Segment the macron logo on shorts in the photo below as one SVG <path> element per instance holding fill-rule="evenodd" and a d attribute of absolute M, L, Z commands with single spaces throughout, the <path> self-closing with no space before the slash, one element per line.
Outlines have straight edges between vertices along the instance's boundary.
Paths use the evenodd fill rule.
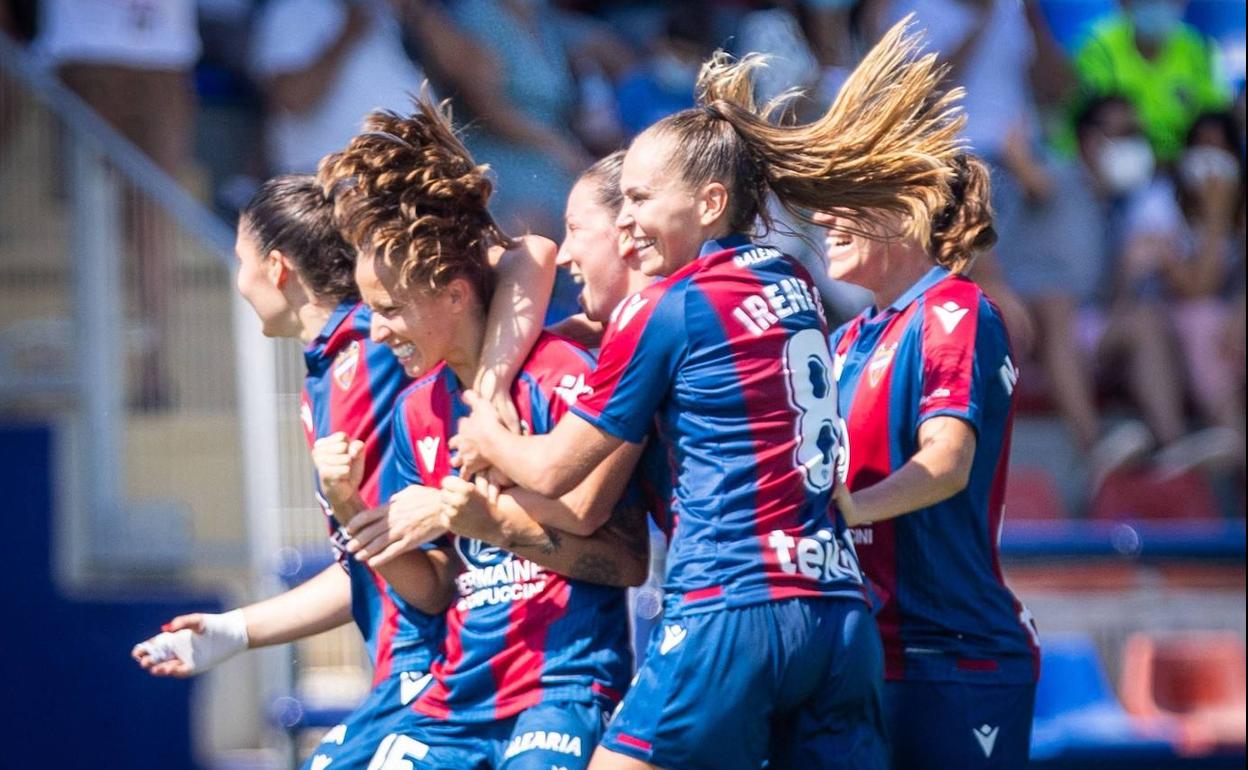
<path fill-rule="evenodd" d="M 990 757 L 995 746 L 995 742 L 1000 728 L 984 724 L 979 727 L 973 729 L 973 733 L 986 757 Z"/>
<path fill-rule="evenodd" d="M 660 645 L 659 651 L 661 655 L 666 655 L 681 643 L 687 637 L 687 631 L 682 626 L 676 625 L 671 625 L 664 628 L 664 637 Z"/>

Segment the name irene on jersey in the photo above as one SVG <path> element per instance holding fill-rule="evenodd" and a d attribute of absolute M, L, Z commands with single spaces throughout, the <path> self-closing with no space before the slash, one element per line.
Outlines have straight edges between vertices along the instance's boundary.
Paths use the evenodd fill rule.
<path fill-rule="evenodd" d="M 501 563 L 482 567 L 470 567 L 456 578 L 458 590 L 461 595 L 458 605 L 461 610 L 522 600 L 540 594 L 546 587 L 545 569 L 527 560 L 512 557 Z"/>
<path fill-rule="evenodd" d="M 764 285 L 761 292 L 746 296 L 731 313 L 744 327 L 756 336 L 761 335 L 783 319 L 800 312 L 813 311 L 823 318 L 823 307 L 815 297 L 813 289 L 807 282 L 795 277 L 786 277 L 777 282 Z"/>

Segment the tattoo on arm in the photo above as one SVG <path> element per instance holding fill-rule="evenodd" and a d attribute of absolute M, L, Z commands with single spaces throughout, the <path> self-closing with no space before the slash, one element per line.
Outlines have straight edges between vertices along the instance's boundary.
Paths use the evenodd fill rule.
<path fill-rule="evenodd" d="M 543 535 L 539 538 L 515 540 L 506 546 L 510 550 L 529 548 L 535 549 L 544 556 L 552 556 L 562 548 L 563 542 L 563 536 L 558 530 L 543 526 Z"/>
<path fill-rule="evenodd" d="M 599 555 L 591 554 L 582 554 L 573 565 L 574 578 L 587 582 L 604 585 L 618 585 L 621 579 L 621 571 L 618 565 L 610 558 L 603 558 Z"/>

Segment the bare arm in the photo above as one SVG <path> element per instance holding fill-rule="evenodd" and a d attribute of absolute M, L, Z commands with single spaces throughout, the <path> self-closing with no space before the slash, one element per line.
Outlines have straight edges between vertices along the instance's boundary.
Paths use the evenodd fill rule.
<path fill-rule="evenodd" d="M 331 564 L 318 574 L 292 589 L 265 600 L 243 607 L 244 616 L 246 620 L 249 649 L 296 641 L 341 626 L 351 620 L 351 591 L 349 575 L 337 564 Z"/>
<path fill-rule="evenodd" d="M 577 313 L 550 327 L 549 331 L 555 334 L 566 337 L 588 348 L 595 348 L 600 346 L 605 327 L 601 322 L 590 320 L 585 313 Z"/>
<path fill-rule="evenodd" d="M 919 449 L 906 464 L 876 484 L 848 495 L 839 491 L 836 500 L 850 527 L 887 520 L 928 507 L 951 497 L 964 489 L 968 483 L 976 446 L 976 436 L 971 426 L 961 419 L 950 416 L 937 416 L 923 422 L 918 431 Z"/>
<path fill-rule="evenodd" d="M 1045 104 L 1060 104 L 1075 84 L 1075 76 L 1067 56 L 1053 36 L 1041 9 L 1035 0 L 1025 0 L 1024 9 L 1035 48 L 1035 56 L 1031 65 L 1031 79 L 1037 94 Z"/>
<path fill-rule="evenodd" d="M 464 395 L 465 403 L 473 410 L 469 416 L 460 420 L 458 434 L 450 440 L 450 446 L 458 452 L 453 462 L 466 477 L 492 466 L 519 485 L 548 498 L 560 497 L 570 491 L 609 455 L 625 442 L 597 428 L 574 413 L 567 413 L 548 434 L 520 436 L 506 430 L 489 404 L 469 390 Z"/>
<path fill-rule="evenodd" d="M 452 77 L 460 101 L 485 127 L 502 138 L 519 145 L 533 147 L 552 156 L 572 173 L 580 173 L 592 160 L 581 146 L 556 131 L 528 117 L 513 105 L 506 93 L 504 75 L 497 58 L 474 41 L 470 55 L 466 57 L 462 48 L 452 52 L 454 67 L 462 68 L 464 59 L 471 61 L 471 77 Z"/>
<path fill-rule="evenodd" d="M 217 666 L 246 649 L 262 647 L 297 640 L 340 626 L 350 620 L 351 590 L 348 576 L 337 564 L 332 565 L 299 586 L 269 599 L 224 614 L 194 613 L 178 616 L 163 625 L 160 633 L 136 645 L 130 655 L 147 672 L 156 677 L 187 678 Z"/>
<path fill-rule="evenodd" d="M 443 612 L 449 605 L 454 592 L 453 580 L 456 566 L 451 556 L 442 550 L 413 549 L 399 553 L 381 564 L 374 560 L 369 563 L 395 590 L 401 597 L 423 612 L 434 615 Z M 358 491 L 363 478 L 364 444 L 357 440 L 348 442 L 345 434 L 338 432 L 316 441 L 312 452 L 322 491 L 332 510 L 333 515 L 357 541 L 360 528 L 353 520 L 368 509 Z"/>
<path fill-rule="evenodd" d="M 613 517 L 617 503 L 621 498 L 641 454 L 644 444 L 622 443 L 574 489 L 557 499 L 552 499 L 518 486 L 507 489 L 501 499 L 537 522 L 575 535 L 588 536 L 607 524 Z"/>
<path fill-rule="evenodd" d="M 645 511 L 634 505 L 618 505 L 606 525 L 586 537 L 537 523 L 528 509 L 509 494 L 489 495 L 482 484 L 474 484 L 452 475 L 443 480 L 444 509 L 450 529 L 458 534 L 494 544 L 567 577 L 611 586 L 633 586 L 643 584 L 648 574 L 648 530 L 645 520 Z"/>
<path fill-rule="evenodd" d="M 510 427 L 518 430 L 519 422 L 509 395 L 511 385 L 542 330 L 556 273 L 556 246 L 551 240 L 537 236 L 525 236 L 517 248 L 509 250 L 496 249 L 489 255 L 497 277 L 497 286 L 488 312 L 480 366 L 473 388 L 493 403 L 496 409 L 502 410 Z"/>
<path fill-rule="evenodd" d="M 439 614 L 448 608 L 455 592 L 454 577 L 458 566 L 451 555 L 444 549 L 416 549 L 403 552 L 381 563 L 376 564 L 374 568 L 403 599 L 421 611 L 433 615 Z M 357 494 L 347 500 L 331 500 L 335 516 L 341 521 L 345 517 L 348 521 L 366 509 L 363 500 Z"/>
<path fill-rule="evenodd" d="M 263 91 L 271 102 L 290 112 L 301 113 L 315 107 L 326 95 L 344 59 L 367 28 L 370 21 L 367 16 L 368 10 L 359 4 L 345 2 L 346 17 L 339 34 L 315 62 L 300 70 L 282 73 L 266 79 L 261 84 Z"/>

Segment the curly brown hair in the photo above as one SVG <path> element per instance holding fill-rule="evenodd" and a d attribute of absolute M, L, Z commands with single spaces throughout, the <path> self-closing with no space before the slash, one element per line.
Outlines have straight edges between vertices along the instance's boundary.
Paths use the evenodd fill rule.
<path fill-rule="evenodd" d="M 996 244 L 998 237 L 993 225 L 989 170 L 981 160 L 966 152 L 956 157 L 951 164 L 955 173 L 950 185 L 950 203 L 933 218 L 931 229 L 931 252 L 935 261 L 955 273 L 963 273 L 970 269 L 978 255 Z"/>
<path fill-rule="evenodd" d="M 476 288 L 483 303 L 488 303 L 492 289 L 492 275 L 487 258 L 488 248 L 497 245 L 513 249 L 518 243 L 501 230 L 487 208 L 493 185 L 487 176 L 488 166 L 477 165 L 453 129 L 447 102 L 435 106 L 426 93 L 414 100 L 415 112 L 405 117 L 390 111 L 375 111 L 366 118 L 363 131 L 353 139 L 345 150 L 326 156 L 319 165 L 318 180 L 334 202 L 336 221 L 345 238 L 365 257 L 379 259 L 397 274 L 400 289 L 440 290 L 457 277 L 466 279 Z"/>

